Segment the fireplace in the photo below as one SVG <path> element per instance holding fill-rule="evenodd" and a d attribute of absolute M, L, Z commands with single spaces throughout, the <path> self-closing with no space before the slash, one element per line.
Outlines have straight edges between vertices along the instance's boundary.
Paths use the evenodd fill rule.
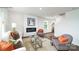
<path fill-rule="evenodd" d="M 26 28 L 26 32 L 36 32 L 36 28 Z"/>

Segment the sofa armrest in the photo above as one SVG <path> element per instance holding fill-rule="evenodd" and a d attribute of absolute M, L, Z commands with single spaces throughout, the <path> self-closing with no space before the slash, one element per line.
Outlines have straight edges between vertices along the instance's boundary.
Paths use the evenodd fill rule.
<path fill-rule="evenodd" d="M 11 51 L 26 51 L 26 48 L 24 47 L 19 48 Z"/>
<path fill-rule="evenodd" d="M 59 39 L 52 39 L 52 43 L 55 45 L 59 45 L 60 44 L 58 40 Z"/>

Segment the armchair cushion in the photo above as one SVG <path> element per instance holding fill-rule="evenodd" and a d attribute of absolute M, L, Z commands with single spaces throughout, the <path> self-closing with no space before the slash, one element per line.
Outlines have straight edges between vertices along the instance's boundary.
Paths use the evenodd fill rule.
<path fill-rule="evenodd" d="M 38 29 L 37 33 L 38 32 L 39 33 L 43 33 L 44 32 L 43 29 Z"/>
<path fill-rule="evenodd" d="M 62 35 L 58 38 L 58 39 L 61 44 L 66 44 L 68 42 L 68 38 L 66 36 Z"/>
<path fill-rule="evenodd" d="M 43 37 L 44 37 L 44 30 L 42 29 L 38 29 L 37 34 L 38 36 Z"/>

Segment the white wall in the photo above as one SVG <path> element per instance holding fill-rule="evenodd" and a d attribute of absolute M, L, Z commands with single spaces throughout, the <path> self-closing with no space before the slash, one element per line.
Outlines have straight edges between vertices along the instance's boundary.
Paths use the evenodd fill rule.
<path fill-rule="evenodd" d="M 17 31 L 21 32 L 23 36 L 25 32 L 24 29 L 24 18 L 28 16 L 32 16 L 30 15 L 24 14 L 11 11 L 9 13 L 9 27 L 8 25 L 10 31 L 11 29 L 11 24 L 12 22 L 16 23 L 17 29 Z M 42 28 L 43 28 L 45 32 L 51 32 L 51 27 L 52 21 L 51 20 L 47 20 L 43 18 L 38 17 L 34 16 L 35 17 L 36 17 L 37 22 L 36 25 L 37 29 Z M 48 21 L 48 29 L 44 29 L 44 22 L 47 22 Z"/>
<path fill-rule="evenodd" d="M 16 30 L 24 36 L 27 35 L 26 31 L 25 31 L 26 30 L 25 27 L 27 27 L 27 25 L 26 26 L 24 25 L 25 22 L 27 23 L 26 21 L 28 21 L 25 19 L 29 15 L 23 14 L 23 13 L 13 12 L 13 11 L 11 11 L 9 12 L 9 21 L 11 22 L 9 23 L 10 25 L 9 25 L 9 30 L 11 30 L 13 28 L 11 26 L 12 23 L 16 23 Z M 25 20 L 26 20 L 26 21 Z M 29 34 L 29 33 L 28 34 Z M 32 34 L 32 33 L 31 34 Z"/>
<path fill-rule="evenodd" d="M 49 32 L 51 32 L 51 25 L 53 21 L 45 19 L 43 19 L 39 18 L 38 21 L 38 30 L 40 28 L 44 29 L 44 33 Z M 44 23 L 47 22 L 47 28 L 48 29 L 44 28 Z"/>
<path fill-rule="evenodd" d="M 61 19 L 55 26 L 55 35 L 58 36 L 62 34 L 71 34 L 73 37 L 73 43 L 77 45 L 79 45 L 79 8 L 78 10 L 74 10 L 70 12 L 67 12 L 65 16 L 61 18 Z M 58 19 L 58 18 L 57 17 L 57 19 Z"/>
<path fill-rule="evenodd" d="M 16 23 L 16 30 L 19 30 L 17 31 L 22 33 L 23 29 L 24 24 L 23 26 L 24 22 L 23 19 L 24 21 L 24 15 L 20 13 L 14 12 L 9 12 L 9 30 L 12 30 L 12 23 Z"/>

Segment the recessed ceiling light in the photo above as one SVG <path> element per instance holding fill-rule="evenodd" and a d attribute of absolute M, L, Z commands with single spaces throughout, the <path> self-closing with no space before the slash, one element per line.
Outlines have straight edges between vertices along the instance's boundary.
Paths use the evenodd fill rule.
<path fill-rule="evenodd" d="M 39 9 L 42 10 L 42 8 Z"/>

